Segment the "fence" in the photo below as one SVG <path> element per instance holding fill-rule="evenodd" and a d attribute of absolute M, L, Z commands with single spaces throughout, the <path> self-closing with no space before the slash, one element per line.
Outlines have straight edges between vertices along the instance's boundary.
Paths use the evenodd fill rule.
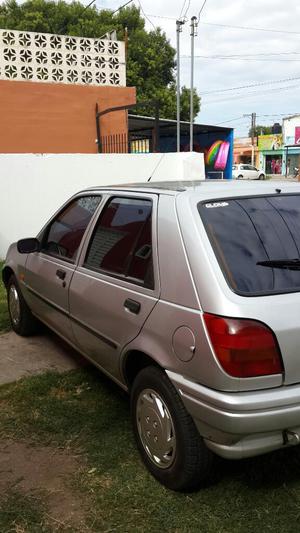
<path fill-rule="evenodd" d="M 100 144 L 99 142 L 100 153 L 152 153 L 152 140 L 148 138 L 142 137 L 136 135 L 132 136 L 125 133 L 120 134 L 115 134 L 104 136 L 100 136 Z"/>
<path fill-rule="evenodd" d="M 126 132 L 121 134 L 114 134 L 100 137 L 100 144 L 99 142 L 100 153 L 129 153 L 128 136 Z"/>

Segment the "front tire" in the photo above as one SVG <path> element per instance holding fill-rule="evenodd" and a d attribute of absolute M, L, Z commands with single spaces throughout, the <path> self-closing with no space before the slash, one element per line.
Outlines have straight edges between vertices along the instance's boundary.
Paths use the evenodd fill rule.
<path fill-rule="evenodd" d="M 18 284 L 14 275 L 12 275 L 9 280 L 7 286 L 7 294 L 8 310 L 12 329 L 20 336 L 27 336 L 31 335 L 35 333 L 37 329 L 37 320 L 32 314 L 22 294 Z"/>
<path fill-rule="evenodd" d="M 207 478 L 211 470 L 213 454 L 204 444 L 191 417 L 187 412 L 179 395 L 165 373 L 157 367 L 149 366 L 142 370 L 137 376 L 134 382 L 131 393 L 131 408 L 132 420 L 136 442 L 144 463 L 153 476 L 164 485 L 170 489 L 178 491 L 185 491 L 195 489 Z"/>
<path fill-rule="evenodd" d="M 264 180 L 265 179 L 265 175 L 264 174 L 260 174 L 258 179 L 260 180 Z"/>

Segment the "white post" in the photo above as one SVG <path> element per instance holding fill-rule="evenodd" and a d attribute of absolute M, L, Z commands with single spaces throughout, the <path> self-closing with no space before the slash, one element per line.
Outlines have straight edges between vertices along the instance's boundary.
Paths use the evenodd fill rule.
<path fill-rule="evenodd" d="M 194 97 L 194 39 L 197 34 L 197 28 L 198 24 L 196 15 L 191 18 L 191 76 L 190 99 L 190 151 L 193 151 L 193 134 L 194 108 L 193 103 L 194 105 L 193 95 Z"/>
<path fill-rule="evenodd" d="M 180 152 L 180 32 L 182 32 L 182 27 L 185 21 L 181 20 L 176 20 L 177 46 L 177 85 L 176 89 L 177 103 L 177 152 Z"/>

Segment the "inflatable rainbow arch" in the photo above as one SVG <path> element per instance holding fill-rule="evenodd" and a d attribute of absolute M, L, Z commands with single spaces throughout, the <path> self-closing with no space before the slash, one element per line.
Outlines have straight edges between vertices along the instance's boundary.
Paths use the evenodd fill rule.
<path fill-rule="evenodd" d="M 228 141 L 216 140 L 211 146 L 206 153 L 206 164 L 211 167 L 215 170 L 224 170 L 226 166 L 228 158 L 230 144 Z"/>

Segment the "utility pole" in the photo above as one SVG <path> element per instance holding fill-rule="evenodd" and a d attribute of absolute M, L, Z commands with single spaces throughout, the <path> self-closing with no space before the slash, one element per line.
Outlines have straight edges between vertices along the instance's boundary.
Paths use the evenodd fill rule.
<path fill-rule="evenodd" d="M 194 15 L 191 19 L 191 72 L 191 76 L 190 99 L 190 151 L 193 151 L 193 131 L 194 111 L 194 98 L 193 100 L 194 92 L 194 39 L 197 34 L 198 19 Z"/>
<path fill-rule="evenodd" d="M 254 166 L 255 152 L 255 142 L 256 118 L 256 114 L 257 113 L 253 112 L 250 114 L 245 114 L 242 116 L 247 117 L 251 117 L 251 145 L 252 149 L 251 154 L 251 165 Z"/>
<path fill-rule="evenodd" d="M 185 21 L 181 19 L 180 19 L 176 21 L 177 51 L 177 106 L 177 152 L 180 152 L 180 34 L 182 31 L 182 26 L 184 25 Z"/>
<path fill-rule="evenodd" d="M 251 116 L 251 130 L 252 148 L 251 161 L 251 165 L 254 166 L 254 162 L 255 144 L 255 139 L 256 121 L 256 113 L 252 113 Z"/>

